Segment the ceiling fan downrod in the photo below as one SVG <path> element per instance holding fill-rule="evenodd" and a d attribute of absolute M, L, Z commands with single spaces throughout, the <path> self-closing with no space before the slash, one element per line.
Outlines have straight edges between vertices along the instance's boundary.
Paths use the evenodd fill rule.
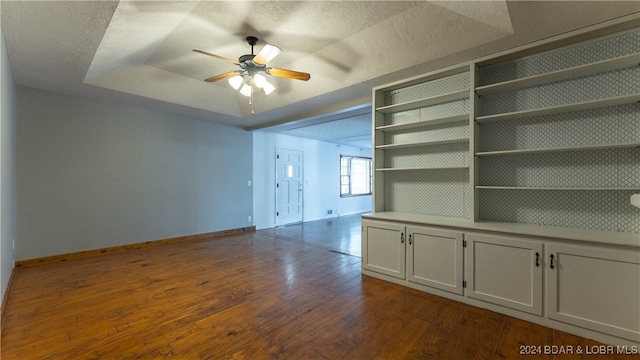
<path fill-rule="evenodd" d="M 239 57 L 239 62 L 241 63 L 241 67 L 248 61 L 253 60 L 255 57 L 254 51 L 254 47 L 257 43 L 259 40 L 257 37 L 253 36 L 249 36 L 245 38 L 251 47 L 251 54 L 246 54 Z"/>
<path fill-rule="evenodd" d="M 251 55 L 254 55 L 254 47 L 257 43 L 259 39 L 257 37 L 253 36 L 249 36 L 245 38 L 251 47 Z"/>

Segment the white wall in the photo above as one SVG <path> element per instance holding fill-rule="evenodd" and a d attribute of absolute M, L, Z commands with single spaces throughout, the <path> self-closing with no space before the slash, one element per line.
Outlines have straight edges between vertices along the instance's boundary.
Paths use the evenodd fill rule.
<path fill-rule="evenodd" d="M 252 134 L 241 129 L 139 108 L 123 106 L 18 86 L 17 91 L 17 259 L 21 260 L 140 242 L 249 226 L 248 216 L 252 215 L 252 193 L 246 182 L 252 179 Z"/>
<path fill-rule="evenodd" d="M 13 79 L 3 36 L 0 31 L 0 72 L 1 78 L 0 123 L 0 302 L 4 299 L 5 292 L 11 275 L 15 258 L 13 248 L 13 240 L 15 236 L 16 217 L 15 212 L 15 87 Z"/>
<path fill-rule="evenodd" d="M 300 150 L 304 151 L 304 175 L 303 221 L 310 221 L 345 215 L 372 211 L 372 196 L 363 196 L 344 198 L 339 197 L 339 164 L 340 154 L 348 155 L 371 156 L 371 149 L 365 149 L 267 132 L 256 131 L 253 135 L 253 169 L 254 223 L 258 229 L 275 227 L 275 152 L 277 147 Z M 333 214 L 327 216 L 327 210 L 333 210 Z"/>

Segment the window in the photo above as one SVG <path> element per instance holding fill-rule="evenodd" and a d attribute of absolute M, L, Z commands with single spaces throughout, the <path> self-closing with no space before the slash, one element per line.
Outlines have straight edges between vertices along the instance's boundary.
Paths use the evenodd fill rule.
<path fill-rule="evenodd" d="M 342 197 L 366 195 L 372 195 L 372 163 L 371 158 L 354 156 L 340 155 L 340 196 Z"/>

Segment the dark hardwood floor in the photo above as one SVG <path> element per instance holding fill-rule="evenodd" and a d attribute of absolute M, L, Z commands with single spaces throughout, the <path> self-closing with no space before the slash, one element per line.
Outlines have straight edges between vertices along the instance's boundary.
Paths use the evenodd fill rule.
<path fill-rule="evenodd" d="M 237 359 L 519 359 L 522 345 L 588 346 L 598 343 L 537 325 L 361 275 L 359 257 L 342 253 L 352 250 L 352 227 L 339 219 L 332 223 L 300 225 L 216 239 L 164 245 L 17 269 L 7 308 L 7 316 L 1 340 L 2 359 Z M 535 358 L 586 359 L 575 353 L 571 356 L 540 356 Z"/>
<path fill-rule="evenodd" d="M 281 238 L 305 243 L 311 245 L 323 247 L 331 250 L 359 257 L 361 256 L 361 215 L 357 214 L 322 220 L 313 221 L 262 230 L 261 231 L 268 232 Z"/>

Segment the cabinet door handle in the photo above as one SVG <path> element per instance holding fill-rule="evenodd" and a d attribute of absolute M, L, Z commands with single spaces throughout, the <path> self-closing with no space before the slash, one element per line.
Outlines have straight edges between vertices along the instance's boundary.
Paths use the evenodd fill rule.
<path fill-rule="evenodd" d="M 412 234 L 409 234 L 409 238 L 408 239 L 409 245 L 412 245 Z"/>
<path fill-rule="evenodd" d="M 552 253 L 550 256 L 550 268 L 553 269 L 555 268 L 554 261 L 554 256 Z"/>
<path fill-rule="evenodd" d="M 540 255 L 537 251 L 536 253 L 535 266 L 538 267 L 540 266 Z"/>
<path fill-rule="evenodd" d="M 404 243 L 404 233 L 401 233 L 401 243 Z"/>

